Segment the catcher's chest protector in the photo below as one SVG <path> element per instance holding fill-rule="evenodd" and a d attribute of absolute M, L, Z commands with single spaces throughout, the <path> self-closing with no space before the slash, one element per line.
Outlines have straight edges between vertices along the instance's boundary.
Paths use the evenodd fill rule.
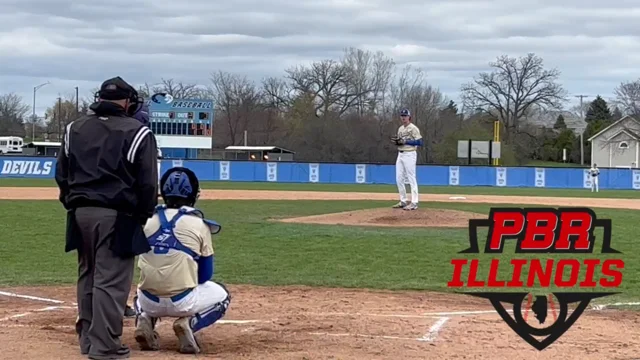
<path fill-rule="evenodd" d="M 170 220 L 167 219 L 166 214 L 166 208 L 163 206 L 158 206 L 156 209 L 161 225 L 158 231 L 149 237 L 148 238 L 148 242 L 152 249 L 154 254 L 167 254 L 171 248 L 172 249 L 183 252 L 187 254 L 197 261 L 199 259 L 199 255 L 179 241 L 175 235 L 173 230 L 178 220 L 184 215 L 201 214 L 200 210 L 188 210 L 181 208 L 175 216 Z"/>

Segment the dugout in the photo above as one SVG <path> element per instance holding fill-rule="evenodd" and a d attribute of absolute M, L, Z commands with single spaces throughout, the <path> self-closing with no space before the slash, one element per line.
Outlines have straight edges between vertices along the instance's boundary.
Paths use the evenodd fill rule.
<path fill-rule="evenodd" d="M 236 160 L 259 161 L 293 161 L 295 152 L 275 146 L 229 146 L 224 149 L 223 156 L 223 160 Z"/>
<path fill-rule="evenodd" d="M 61 146 L 61 142 L 50 142 L 47 141 L 43 142 L 32 142 L 24 145 L 22 151 L 22 155 L 31 156 L 42 156 L 55 157 L 57 156 Z"/>

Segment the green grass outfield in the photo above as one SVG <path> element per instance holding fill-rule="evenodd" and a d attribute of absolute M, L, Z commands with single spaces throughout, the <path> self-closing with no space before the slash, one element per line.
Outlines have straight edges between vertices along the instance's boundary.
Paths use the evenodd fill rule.
<path fill-rule="evenodd" d="M 566 197 L 628 198 L 640 198 L 640 191 L 632 190 L 602 190 L 598 193 L 591 193 L 590 189 L 559 189 L 537 188 L 479 187 L 433 186 L 420 186 L 420 193 L 425 194 L 451 194 L 533 196 Z M 268 190 L 291 191 L 317 191 L 340 192 L 364 192 L 387 193 L 397 193 L 397 187 L 393 185 L 345 184 L 287 183 L 206 181 L 201 184 L 202 188 L 209 189 Z M 49 179 L 20 179 L 2 178 L 0 182 L 0 187 L 56 187 L 55 181 Z"/>
<path fill-rule="evenodd" d="M 270 218 L 282 218 L 388 206 L 388 202 L 367 201 L 201 201 L 198 206 L 211 218 L 220 222 L 223 227 L 221 234 L 213 238 L 216 252 L 216 279 L 231 284 L 282 285 L 303 285 L 337 287 L 392 289 L 422 289 L 438 291 L 449 291 L 446 286 L 453 271 L 449 261 L 468 246 L 468 231 L 464 229 L 430 228 L 384 228 L 294 224 L 269 221 Z M 64 253 L 65 212 L 57 201 L 0 201 L 0 229 L 4 235 L 0 255 L 0 286 L 50 284 L 74 284 L 76 277 L 76 253 Z M 637 244 L 638 211 L 597 209 L 598 217 L 613 219 L 613 247 L 623 252 L 621 256 L 626 262 L 621 295 L 606 298 L 605 302 L 640 299 L 640 255 Z M 487 214 L 490 204 L 459 204 L 439 203 L 422 206 L 464 210 Z M 480 273 L 487 275 L 490 257 L 482 256 L 485 265 Z M 513 257 L 513 245 L 506 247 L 504 258 Z M 598 253 L 601 245 L 598 241 L 596 248 Z"/>

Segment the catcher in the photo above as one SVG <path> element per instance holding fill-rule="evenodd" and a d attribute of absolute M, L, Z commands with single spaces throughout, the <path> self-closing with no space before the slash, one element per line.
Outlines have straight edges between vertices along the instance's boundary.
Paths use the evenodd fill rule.
<path fill-rule="evenodd" d="M 213 324 L 224 316 L 231 300 L 230 294 L 223 285 L 212 281 L 214 257 L 211 234 L 218 234 L 222 227 L 213 221 L 204 219 L 203 213 L 193 207 L 198 199 L 200 191 L 197 177 L 190 169 L 175 167 L 166 172 L 161 179 L 161 195 L 165 205 L 159 205 L 154 215 L 147 223 L 144 230 L 152 250 L 139 256 L 140 281 L 134 304 L 137 312 L 135 338 L 143 350 L 159 350 L 158 334 L 154 329 L 159 317 L 177 317 L 172 327 L 179 340 L 179 349 L 180 353 L 195 354 L 201 351 L 194 334 Z"/>

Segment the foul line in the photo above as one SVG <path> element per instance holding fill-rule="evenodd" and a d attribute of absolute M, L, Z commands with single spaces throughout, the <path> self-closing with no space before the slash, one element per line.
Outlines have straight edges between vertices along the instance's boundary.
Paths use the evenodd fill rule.
<path fill-rule="evenodd" d="M 53 311 L 61 309 L 69 309 L 67 308 L 75 309 L 75 307 L 59 306 L 51 306 L 49 307 L 48 307 L 27 312 L 10 316 L 4 318 L 0 318 L 0 322 L 6 321 L 23 317 L 30 315 L 34 313 L 50 311 Z"/>
<path fill-rule="evenodd" d="M 27 295 L 24 295 L 13 293 L 8 292 L 0 291 L 0 295 L 4 295 L 4 296 L 21 298 L 26 299 L 39 301 L 44 302 L 48 302 L 50 303 L 61 304 L 65 302 L 63 301 L 52 299 L 39 297 Z"/>

